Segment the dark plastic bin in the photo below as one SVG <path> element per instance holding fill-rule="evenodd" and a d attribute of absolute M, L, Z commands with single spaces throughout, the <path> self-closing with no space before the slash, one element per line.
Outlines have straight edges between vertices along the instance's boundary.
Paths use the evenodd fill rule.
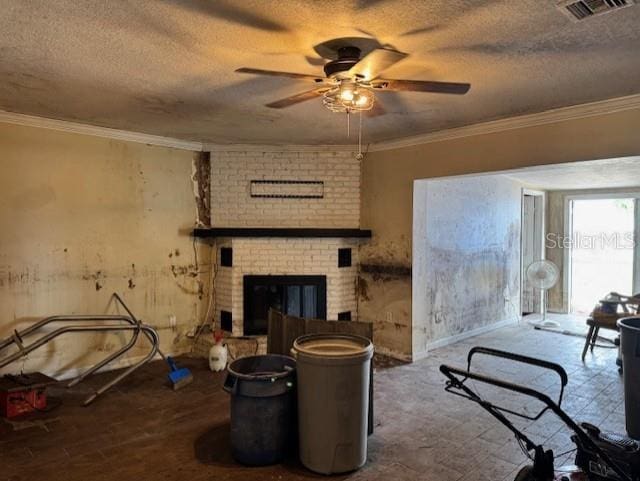
<path fill-rule="evenodd" d="M 620 331 L 620 350 L 622 357 L 625 400 L 625 413 L 626 429 L 629 436 L 635 439 L 640 439 L 640 317 L 631 317 L 618 320 L 617 324 Z"/>
<path fill-rule="evenodd" d="M 242 464 L 253 466 L 274 464 L 283 460 L 297 444 L 296 435 L 296 360 L 290 357 L 278 355 L 262 355 L 237 359 L 229 366 L 224 388 L 231 396 L 231 447 L 234 458 Z"/>

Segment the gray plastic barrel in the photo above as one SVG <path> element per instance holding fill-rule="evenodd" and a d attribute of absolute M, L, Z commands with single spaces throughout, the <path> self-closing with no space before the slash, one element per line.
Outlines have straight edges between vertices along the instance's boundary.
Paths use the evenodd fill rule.
<path fill-rule="evenodd" d="M 626 429 L 629 436 L 635 439 L 640 439 L 640 317 L 630 317 L 618 320 L 617 324 L 620 331 L 620 338 L 623 368 L 623 372 L 625 399 L 625 409 Z"/>
<path fill-rule="evenodd" d="M 328 334 L 302 336 L 295 340 L 292 352 L 297 359 L 298 379 L 298 409 L 299 453 L 302 464 L 312 471 L 323 474 L 341 473 L 356 470 L 365 464 L 367 456 L 367 436 L 369 397 L 370 365 L 374 350 L 372 343 L 366 338 L 350 335 Z"/>
<path fill-rule="evenodd" d="M 227 376 L 223 388 L 231 394 L 231 445 L 233 457 L 238 461 L 246 465 L 257 466 L 273 464 L 282 461 L 295 445 L 296 432 L 295 360 L 289 356 L 271 355 L 261 355 L 237 359 L 228 368 Z"/>

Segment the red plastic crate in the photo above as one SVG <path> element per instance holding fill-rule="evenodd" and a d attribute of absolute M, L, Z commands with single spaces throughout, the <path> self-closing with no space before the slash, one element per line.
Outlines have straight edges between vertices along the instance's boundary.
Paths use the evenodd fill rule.
<path fill-rule="evenodd" d="M 46 386 L 56 382 L 55 380 L 41 373 L 33 373 L 29 374 L 16 376 L 5 376 L 0 379 L 0 415 L 6 418 L 12 418 L 33 412 L 46 410 L 47 406 Z"/>

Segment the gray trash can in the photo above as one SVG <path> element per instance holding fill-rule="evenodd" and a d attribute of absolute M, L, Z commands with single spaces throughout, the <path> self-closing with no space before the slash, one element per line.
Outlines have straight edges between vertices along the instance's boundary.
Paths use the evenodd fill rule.
<path fill-rule="evenodd" d="M 623 368 L 623 372 L 625 399 L 625 411 L 626 427 L 628 435 L 635 439 L 640 439 L 640 317 L 630 317 L 618 320 L 617 324 L 620 330 L 620 338 Z"/>
<path fill-rule="evenodd" d="M 341 473 L 356 470 L 366 463 L 370 372 L 370 365 L 374 350 L 371 341 L 362 337 L 336 334 L 302 336 L 295 340 L 292 352 L 297 359 L 298 379 L 298 418 L 300 459 L 303 465 L 312 471 L 323 474 Z"/>
<path fill-rule="evenodd" d="M 223 389 L 231 394 L 230 410 L 231 426 L 231 445 L 234 458 L 244 464 L 254 466 L 268 465 L 282 461 L 286 455 L 295 451 L 291 449 L 295 444 L 295 425 L 296 421 L 295 408 L 296 399 L 295 390 L 295 360 L 291 357 L 276 355 L 261 355 L 237 359 L 229 367 Z"/>

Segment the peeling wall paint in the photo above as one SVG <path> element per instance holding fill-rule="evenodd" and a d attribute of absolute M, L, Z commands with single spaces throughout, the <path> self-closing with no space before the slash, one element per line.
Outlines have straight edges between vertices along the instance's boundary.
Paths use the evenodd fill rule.
<path fill-rule="evenodd" d="M 360 245 L 360 258 L 367 261 L 361 262 L 357 284 L 359 318 L 370 320 L 374 323 L 374 338 L 377 350 L 403 360 L 411 360 L 411 299 L 406 296 L 406 292 L 411 289 L 412 270 L 409 252 L 410 242 L 406 237 L 402 237 L 396 242 L 392 242 L 385 245 L 380 245 L 378 235 L 374 229 L 371 241 Z"/>
<path fill-rule="evenodd" d="M 496 175 L 443 180 L 417 181 L 414 188 L 425 192 L 415 197 L 423 202 L 414 204 L 414 215 L 425 218 L 414 232 L 414 264 L 418 272 L 414 278 L 413 327 L 413 354 L 418 357 L 427 351 L 430 344 L 468 332 L 510 320 L 516 321 L 519 317 L 520 256 L 521 184 L 502 176 Z"/>
<path fill-rule="evenodd" d="M 207 291 L 207 247 L 193 244 L 189 234 L 194 222 L 195 201 L 191 179 L 193 154 L 189 152 L 46 130 L 0 124 L 0 144 L 2 152 L 0 169 L 0 338 L 42 317 L 57 314 L 97 314 L 118 312 L 110 297 L 113 291 L 119 292 L 137 316 L 158 329 L 162 348 L 169 353 L 183 352 L 191 348 L 186 336 L 202 315 Z M 39 370 L 56 375 L 67 375 L 90 366 L 106 352 L 121 346 L 129 335 L 86 335 L 65 335 L 31 354 L 26 361 L 12 364 L 4 371 Z M 140 355 L 147 348 L 143 340 L 130 356 Z"/>
<path fill-rule="evenodd" d="M 210 192 L 211 182 L 211 156 L 210 152 L 197 152 L 193 154 L 193 170 L 192 179 L 194 183 L 194 195 L 196 200 L 197 212 L 196 224 L 200 226 L 211 226 L 211 196 Z"/>

